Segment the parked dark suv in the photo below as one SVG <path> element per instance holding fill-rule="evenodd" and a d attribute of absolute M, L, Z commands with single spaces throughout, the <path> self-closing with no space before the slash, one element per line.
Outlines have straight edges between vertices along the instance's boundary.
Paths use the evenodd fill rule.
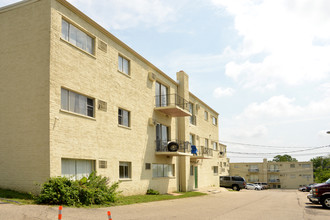
<path fill-rule="evenodd" d="M 239 176 L 220 176 L 220 187 L 224 187 L 231 188 L 236 191 L 239 191 L 240 189 L 244 189 L 246 185 L 246 182 L 244 178 Z"/>
<path fill-rule="evenodd" d="M 306 197 L 313 203 L 319 203 L 325 208 L 330 209 L 330 179 L 329 179 L 324 183 L 318 184 L 312 187 L 311 194 L 310 194 Z"/>

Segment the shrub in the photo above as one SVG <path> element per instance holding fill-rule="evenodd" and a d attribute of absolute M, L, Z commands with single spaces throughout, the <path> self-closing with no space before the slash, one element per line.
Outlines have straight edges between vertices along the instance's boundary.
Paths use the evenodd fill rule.
<path fill-rule="evenodd" d="M 151 189 L 148 189 L 146 194 L 149 195 L 159 195 L 159 192 L 155 190 Z"/>
<path fill-rule="evenodd" d="M 88 176 L 88 178 L 85 177 L 80 180 L 71 180 L 65 177 L 56 177 L 50 178 L 47 182 L 42 185 L 41 193 L 37 198 L 37 203 L 43 204 L 58 205 L 79 206 L 83 205 L 102 204 L 107 204 L 115 202 L 120 194 L 117 190 L 119 186 L 119 182 L 116 182 L 108 187 L 109 180 L 105 177 L 97 176 L 95 172 L 94 172 Z"/>

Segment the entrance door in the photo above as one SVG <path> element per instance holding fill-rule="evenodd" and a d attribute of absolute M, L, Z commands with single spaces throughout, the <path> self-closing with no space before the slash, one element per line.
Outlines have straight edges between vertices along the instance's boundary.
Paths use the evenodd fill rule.
<path fill-rule="evenodd" d="M 194 174 L 195 178 L 195 188 L 198 188 L 198 168 L 196 165 Z"/>

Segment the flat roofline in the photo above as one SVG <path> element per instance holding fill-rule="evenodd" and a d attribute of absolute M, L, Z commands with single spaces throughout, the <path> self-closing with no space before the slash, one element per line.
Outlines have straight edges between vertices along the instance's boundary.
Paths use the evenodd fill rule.
<path fill-rule="evenodd" d="M 139 59 L 145 63 L 151 68 L 158 72 L 172 83 L 178 87 L 178 83 L 161 70 L 146 59 L 126 44 L 120 40 L 92 19 L 77 8 L 65 0 L 55 0 L 67 8 L 72 11 L 88 23 L 94 27 L 106 36 L 108 37 L 116 43 L 131 53 Z M 32 3 L 40 1 L 41 0 L 24 0 L 19 2 L 8 5 L 0 8 L 0 13 L 6 12 L 6 11 L 14 9 L 17 7 L 19 7 Z M 208 105 L 196 96 L 190 92 L 188 93 L 204 105 L 214 112 L 218 116 L 219 114 L 213 109 Z"/>

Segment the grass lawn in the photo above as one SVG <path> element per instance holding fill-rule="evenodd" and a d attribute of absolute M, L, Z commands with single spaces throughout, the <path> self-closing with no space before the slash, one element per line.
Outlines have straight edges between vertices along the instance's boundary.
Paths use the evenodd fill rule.
<path fill-rule="evenodd" d="M 161 195 L 143 195 L 125 196 L 121 196 L 118 201 L 118 202 L 106 205 L 96 205 L 88 206 L 90 208 L 106 207 L 113 206 L 117 206 L 133 204 L 138 203 L 144 203 L 156 201 L 176 199 L 192 197 L 207 195 L 206 193 L 196 192 L 180 192 L 179 195 L 171 195 L 167 194 Z M 36 204 L 35 199 L 34 201 L 33 196 L 27 193 L 21 193 L 16 191 L 5 189 L 1 189 L 0 187 L 0 202 L 10 203 L 15 204 Z M 82 206 L 82 207 L 86 207 L 87 206 Z"/>
<path fill-rule="evenodd" d="M 167 200 L 184 198 L 200 196 L 207 195 L 206 193 L 196 192 L 182 192 L 178 193 L 176 193 L 181 195 L 171 195 L 167 194 L 159 195 L 137 195 L 121 197 L 117 203 L 113 204 L 115 206 L 122 205 L 126 205 L 138 203 L 143 203 L 156 201 Z"/>
<path fill-rule="evenodd" d="M 11 190 L 5 189 L 1 189 L 0 187 L 0 202 L 10 203 L 17 204 L 35 204 L 35 202 L 32 195 L 31 195 L 27 193 L 23 193 Z"/>

